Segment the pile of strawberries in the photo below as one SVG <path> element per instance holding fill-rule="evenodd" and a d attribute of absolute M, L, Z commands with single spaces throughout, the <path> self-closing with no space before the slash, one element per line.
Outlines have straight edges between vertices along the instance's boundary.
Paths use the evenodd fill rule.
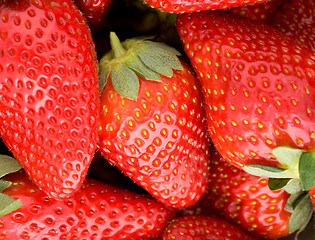
<path fill-rule="evenodd" d="M 300 238 L 305 240 L 304 230 L 308 228 L 314 215 L 315 201 L 315 0 L 216 0 L 179 0 L 0 0 L 0 239 L 79 239 L 152 239 L 156 240 L 205 239 L 217 240 Z"/>

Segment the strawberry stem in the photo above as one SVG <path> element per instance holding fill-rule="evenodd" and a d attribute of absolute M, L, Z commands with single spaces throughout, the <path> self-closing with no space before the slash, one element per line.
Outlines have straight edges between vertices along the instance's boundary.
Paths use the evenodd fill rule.
<path fill-rule="evenodd" d="M 117 33 L 111 32 L 110 33 L 110 41 L 113 52 L 115 58 L 118 58 L 124 56 L 126 53 L 126 51 L 120 41 L 116 34 Z"/>

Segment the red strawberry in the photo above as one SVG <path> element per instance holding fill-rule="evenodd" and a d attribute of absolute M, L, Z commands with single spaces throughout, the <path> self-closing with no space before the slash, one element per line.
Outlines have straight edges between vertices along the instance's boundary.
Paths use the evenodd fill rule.
<path fill-rule="evenodd" d="M 269 190 L 267 178 L 255 176 L 233 166 L 223 159 L 221 155 L 214 150 L 214 146 L 211 152 L 210 175 L 207 191 L 198 203 L 198 209 L 201 209 L 203 214 L 209 215 L 214 213 L 235 224 L 246 232 L 260 239 L 275 239 L 289 235 L 289 220 L 292 213 L 285 209 L 288 200 L 290 195 L 283 189 L 275 191 Z M 298 221 L 302 224 L 297 227 L 296 222 L 290 227 L 290 231 L 294 231 L 303 226 L 301 219 L 291 219 L 291 221 Z M 308 209 L 310 214 L 312 213 L 311 209 Z"/>
<path fill-rule="evenodd" d="M 288 36 L 296 38 L 303 46 L 314 51 L 315 49 L 315 14 L 315 4 L 314 0 L 291 0 L 289 1 L 285 1 L 281 9 L 278 13 L 274 18 L 272 25 L 284 32 Z"/>
<path fill-rule="evenodd" d="M 273 20 L 279 9 L 283 3 L 283 0 L 269 0 L 261 3 L 249 4 L 231 8 L 227 10 L 227 11 L 255 20 L 265 23 L 269 23 Z"/>
<path fill-rule="evenodd" d="M 175 210 L 166 207 L 152 198 L 148 196 L 141 195 L 104 184 L 101 182 L 87 178 L 85 182 L 79 190 L 71 197 L 62 201 L 57 201 L 50 198 L 27 178 L 24 173 L 13 173 L 4 178 L 7 181 L 11 181 L 13 184 L 2 192 L 6 194 L 14 199 L 18 199 L 22 203 L 22 207 L 0 218 L 0 238 L 3 239 L 111 239 L 153 239 L 162 234 L 163 229 L 167 226 L 169 220 L 173 218 L 175 214 Z"/>
<path fill-rule="evenodd" d="M 99 103 L 98 68 L 95 50 L 90 31 L 80 12 L 70 0 L 35 0 L 25 0 L 21 1 L 2 1 L 0 5 L 0 17 L 1 21 L 0 34 L 0 133 L 4 142 L 29 175 L 43 191 L 56 198 L 65 198 L 72 194 L 80 187 L 85 177 L 96 147 L 97 135 L 97 128 L 99 124 Z"/>
<path fill-rule="evenodd" d="M 153 7 L 158 9 L 161 11 L 173 13 L 185 13 L 203 11 L 208 10 L 223 9 L 240 6 L 253 3 L 259 3 L 267 1 L 268 0 L 216 0 L 218 1 L 208 0 L 199 1 L 193 0 L 157 0 L 142 0 L 147 4 L 148 4 Z"/>
<path fill-rule="evenodd" d="M 100 26 L 102 25 L 107 13 L 109 10 L 112 4 L 113 0 L 74 0 L 74 2 L 82 12 L 92 31 L 95 31 L 102 27 Z"/>
<path fill-rule="evenodd" d="M 203 194 L 207 186 L 209 154 L 208 148 L 209 142 L 206 127 L 206 120 L 200 86 L 192 70 L 187 63 L 178 59 L 176 50 L 164 44 L 150 41 L 133 39 L 127 40 L 121 45 L 116 35 L 112 32 L 111 37 L 114 51 L 104 56 L 100 63 L 102 73 L 100 78 L 107 81 L 101 96 L 101 128 L 99 132 L 100 141 L 99 149 L 106 159 L 119 168 L 128 176 L 164 204 L 178 208 L 182 208 L 194 204 Z"/>
<path fill-rule="evenodd" d="M 315 56 L 313 52 L 301 47 L 275 28 L 226 13 L 206 12 L 179 15 L 177 25 L 182 42 L 201 83 L 204 95 L 207 115 L 208 129 L 213 142 L 223 157 L 233 165 L 239 168 L 243 168 L 253 174 L 276 178 L 284 178 L 283 184 L 288 179 L 300 179 L 304 190 L 308 190 L 315 185 L 314 167 L 315 155 L 315 124 L 314 120 L 315 104 Z"/>
<path fill-rule="evenodd" d="M 243 232 L 238 228 L 234 225 L 224 220 L 214 216 L 192 216 L 186 216 L 175 219 L 174 221 L 170 223 L 164 232 L 163 236 L 163 240 L 215 240 L 253 240 L 256 239 Z"/>

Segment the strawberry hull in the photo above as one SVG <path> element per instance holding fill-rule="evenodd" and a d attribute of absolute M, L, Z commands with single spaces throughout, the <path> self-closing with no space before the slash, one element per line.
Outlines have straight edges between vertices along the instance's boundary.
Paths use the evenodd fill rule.
<path fill-rule="evenodd" d="M 97 137 L 97 129 L 99 122 L 99 105 L 98 68 L 95 49 L 90 30 L 80 12 L 72 2 L 66 1 L 22 1 L 17 8 L 13 5 L 2 3 L 0 7 L 0 15 L 2 20 L 0 31 L 0 133 L 4 142 L 29 175 L 40 188 L 55 198 L 63 198 L 72 194 L 81 186 L 96 148 Z"/>

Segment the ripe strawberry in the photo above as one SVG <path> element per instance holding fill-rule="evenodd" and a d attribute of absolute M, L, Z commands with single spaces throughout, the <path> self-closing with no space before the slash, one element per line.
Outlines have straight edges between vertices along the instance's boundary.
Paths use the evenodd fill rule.
<path fill-rule="evenodd" d="M 272 21 L 279 10 L 279 9 L 283 3 L 283 0 L 269 0 L 261 3 L 249 4 L 240 6 L 227 9 L 227 11 L 258 21 L 268 24 Z"/>
<path fill-rule="evenodd" d="M 90 27 L 92 31 L 95 31 L 102 27 L 100 26 L 102 25 L 107 13 L 109 10 L 112 4 L 113 0 L 74 0 L 74 2 L 77 6 L 82 12 L 82 13 Z"/>
<path fill-rule="evenodd" d="M 233 166 L 223 159 L 221 155 L 215 151 L 214 146 L 211 152 L 210 171 L 210 176 L 207 191 L 198 203 L 199 209 L 202 209 L 202 214 L 207 214 L 209 215 L 214 213 L 223 218 L 235 224 L 244 231 L 260 239 L 275 239 L 289 235 L 289 220 L 292 213 L 285 209 L 287 201 L 290 195 L 283 189 L 275 191 L 270 190 L 268 186 L 268 178 L 255 176 Z M 292 226 L 292 231 L 298 230 L 296 226 Z M 310 209 L 309 213 L 313 212 Z"/>
<path fill-rule="evenodd" d="M 192 216 L 184 216 L 176 219 L 170 223 L 164 232 L 163 236 L 163 240 L 206 240 L 204 239 L 213 240 L 211 239 L 220 240 L 252 240 L 256 239 L 245 233 L 238 228 L 234 225 L 224 220 L 214 216 Z"/>
<path fill-rule="evenodd" d="M 254 3 L 261 3 L 266 1 L 268 0 L 245 0 L 247 1 L 241 0 L 216 0 L 218 1 L 208 0 L 199 1 L 193 0 L 182 0 L 178 1 L 172 0 L 142 0 L 147 4 L 148 4 L 152 7 L 159 9 L 161 11 L 173 13 L 185 13 L 202 11 L 220 9 L 226 9 L 231 7 L 235 7 L 249 4 Z"/>
<path fill-rule="evenodd" d="M 39 1 L 29 0 L 21 1 L 1 1 L 0 6 L 0 17 L 1 21 L 0 34 L 0 135 L 7 146 L 29 175 L 41 189 L 54 198 L 65 198 L 72 194 L 80 187 L 85 177 L 96 147 L 97 135 L 97 128 L 99 124 L 99 108 L 98 65 L 95 50 L 90 31 L 80 12 L 70 0 L 45 0 Z"/>
<path fill-rule="evenodd" d="M 104 56 L 100 61 L 101 71 L 101 80 L 106 80 L 106 84 L 101 94 L 101 128 L 99 132 L 100 143 L 99 150 L 109 162 L 118 167 L 125 174 L 159 200 L 165 204 L 177 208 L 182 208 L 194 204 L 203 194 L 207 186 L 209 154 L 208 148 L 209 144 L 202 96 L 199 84 L 192 70 L 187 63 L 178 59 L 179 52 L 165 44 L 144 40 L 130 39 L 121 44 L 115 34 L 111 33 L 113 51 Z"/>
<path fill-rule="evenodd" d="M 169 220 L 174 218 L 175 213 L 174 209 L 167 208 L 150 196 L 141 195 L 114 187 L 92 179 L 87 178 L 81 188 L 70 198 L 60 201 L 50 198 L 22 173 L 14 173 L 3 178 L 13 184 L 2 192 L 15 199 L 19 199 L 22 204 L 22 207 L 0 218 L 0 238 L 3 239 L 153 239 L 162 234 L 163 229 L 167 226 Z"/>
<path fill-rule="evenodd" d="M 238 18 L 226 12 L 205 12 L 179 15 L 177 25 L 180 36 L 186 52 L 201 83 L 205 99 L 209 133 L 214 144 L 223 157 L 233 165 L 239 168 L 243 168 L 253 174 L 276 178 L 283 178 L 283 184 L 288 179 L 300 179 L 303 190 L 307 190 L 315 185 L 314 167 L 315 155 L 315 124 L 314 120 L 315 104 L 315 61 L 315 56 L 313 52 L 301 47 L 282 33 L 273 27 L 243 18 Z"/>
<path fill-rule="evenodd" d="M 315 2 L 312 0 L 291 0 L 289 1 L 285 1 L 281 9 L 278 13 L 274 18 L 272 25 L 284 32 L 288 36 L 296 38 L 303 46 L 314 51 L 315 49 L 315 18 L 314 20 L 315 12 Z"/>

